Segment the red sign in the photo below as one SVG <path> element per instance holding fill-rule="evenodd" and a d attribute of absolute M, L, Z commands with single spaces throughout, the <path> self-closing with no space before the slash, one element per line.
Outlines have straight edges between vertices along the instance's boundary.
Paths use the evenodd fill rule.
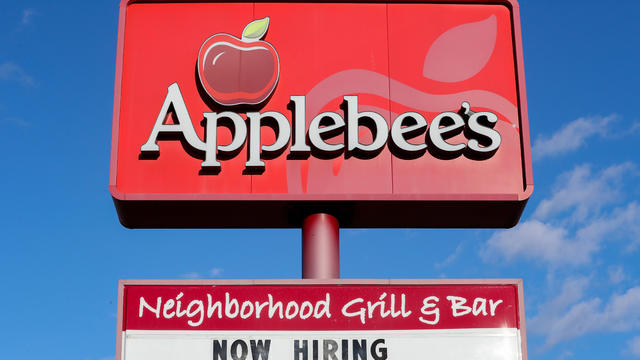
<path fill-rule="evenodd" d="M 324 211 L 338 216 L 341 227 L 507 227 L 516 224 L 533 188 L 518 8 L 515 1 L 362 2 L 316 3 L 145 1 L 125 1 L 121 4 L 115 100 L 110 187 L 122 224 L 131 227 L 299 227 L 305 215 Z"/>
<path fill-rule="evenodd" d="M 120 359 L 158 359 L 177 355 L 194 359 L 224 359 L 230 351 L 231 357 L 237 360 L 262 344 L 264 360 L 271 358 L 302 360 L 308 357 L 334 359 L 328 352 L 338 354 L 344 360 L 369 359 L 382 360 L 407 358 L 402 354 L 428 351 L 432 358 L 463 359 L 484 349 L 491 349 L 482 355 L 487 359 L 521 359 L 526 356 L 521 285 L 519 280 L 413 280 L 409 281 L 355 280 L 337 280 L 323 283 L 315 281 L 264 281 L 122 281 L 120 285 L 118 326 Z M 367 349 L 359 356 L 349 350 L 356 346 Z M 452 345 L 463 350 L 452 349 Z"/>

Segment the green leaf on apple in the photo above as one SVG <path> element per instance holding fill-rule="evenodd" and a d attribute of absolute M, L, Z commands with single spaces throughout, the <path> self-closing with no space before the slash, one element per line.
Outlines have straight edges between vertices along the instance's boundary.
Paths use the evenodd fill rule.
<path fill-rule="evenodd" d="M 242 40 L 255 41 L 260 40 L 266 33 L 268 28 L 269 22 L 269 17 L 265 17 L 265 18 L 253 21 L 248 24 L 244 29 L 242 33 Z"/>

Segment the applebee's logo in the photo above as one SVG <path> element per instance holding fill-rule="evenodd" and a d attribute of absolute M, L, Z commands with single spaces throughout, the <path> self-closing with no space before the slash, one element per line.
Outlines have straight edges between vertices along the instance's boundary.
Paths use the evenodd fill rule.
<path fill-rule="evenodd" d="M 204 140 L 198 136 L 178 84 L 171 84 L 147 141 L 141 147 L 142 154 L 156 159 L 160 150 L 157 140 L 165 135 L 182 137 L 190 147 L 204 154 L 202 169 L 214 174 L 221 170 L 221 159 L 232 159 L 247 145 L 246 169 L 258 173 L 265 170 L 265 160 L 279 156 L 289 148 L 289 155 L 296 159 L 307 159 L 311 156 L 322 159 L 337 158 L 341 156 L 368 159 L 375 157 L 387 147 L 395 156 L 405 159 L 417 159 L 427 152 L 440 159 L 452 159 L 461 155 L 477 160 L 488 159 L 496 153 L 502 142 L 500 134 L 495 128 L 499 117 L 491 111 L 472 111 L 469 101 L 460 101 L 454 111 L 441 111 L 429 121 L 421 114 L 413 111 L 397 114 L 389 123 L 379 112 L 362 110 L 357 95 L 343 95 L 342 112 L 327 111 L 318 113 L 317 101 L 307 104 L 307 97 L 318 89 L 336 90 L 348 85 L 371 87 L 362 91 L 344 91 L 343 94 L 381 92 L 369 81 L 359 81 L 361 76 L 382 76 L 366 70 L 346 70 L 322 80 L 306 95 L 291 95 L 289 106 L 293 116 L 291 121 L 282 113 L 275 111 L 246 111 L 246 118 L 228 107 L 239 105 L 257 105 L 265 102 L 274 91 L 279 75 L 279 59 L 273 45 L 261 40 L 268 28 L 269 17 L 248 23 L 243 31 L 241 39 L 222 33 L 214 34 L 203 43 L 198 56 L 198 78 L 207 94 L 227 111 L 202 113 L 206 123 Z M 220 144 L 217 134 L 219 126 L 228 128 L 233 136 L 229 143 Z M 273 128 L 275 141 L 264 144 L 261 138 L 263 126 Z M 373 139 L 367 142 L 361 136 L 361 127 L 369 128 Z M 335 77 L 343 77 L 337 85 L 325 87 L 323 83 L 331 83 Z M 174 116 L 174 123 L 164 122 L 171 111 Z M 354 81 L 345 78 L 355 73 Z M 453 138 L 462 133 L 466 139 Z M 382 83 L 388 84 L 390 80 L 386 77 Z"/>
<path fill-rule="evenodd" d="M 279 77 L 279 63 L 278 54 L 270 43 L 261 40 L 266 34 L 269 24 L 269 17 L 250 22 L 244 29 L 241 39 L 225 33 L 218 33 L 208 38 L 201 46 L 198 57 L 198 72 L 199 80 L 207 94 L 217 103 L 223 106 L 248 105 L 256 105 L 265 101 L 273 93 Z"/>

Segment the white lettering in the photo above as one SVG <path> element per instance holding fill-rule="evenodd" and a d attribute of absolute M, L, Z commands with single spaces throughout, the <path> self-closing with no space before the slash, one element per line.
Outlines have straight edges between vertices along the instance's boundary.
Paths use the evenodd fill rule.
<path fill-rule="evenodd" d="M 208 303 L 207 316 L 209 318 L 211 318 L 215 310 L 216 311 L 217 309 L 217 316 L 218 318 L 222 318 L 222 303 L 219 301 L 213 302 L 212 300 L 212 296 L 211 294 L 207 294 Z"/>
<path fill-rule="evenodd" d="M 150 311 L 156 315 L 156 319 L 160 317 L 160 311 L 162 299 L 161 297 L 157 297 L 157 303 L 156 308 L 152 308 L 145 300 L 144 297 L 140 297 L 139 317 L 143 317 L 143 311 L 145 308 Z"/>
<path fill-rule="evenodd" d="M 424 133 L 428 126 L 426 119 L 421 115 L 415 112 L 409 112 L 398 115 L 392 124 L 391 131 L 391 140 L 400 150 L 410 153 L 418 153 L 422 152 L 427 148 L 427 144 L 414 144 L 407 142 L 408 138 L 414 138 Z M 411 120 L 415 123 L 412 125 L 406 125 L 407 120 Z"/>
<path fill-rule="evenodd" d="M 486 316 L 487 315 L 486 306 L 486 299 L 482 298 L 475 298 L 474 302 L 473 303 L 473 307 L 472 312 L 474 316 L 481 314 Z"/>
<path fill-rule="evenodd" d="M 173 298 L 169 298 L 164 303 L 162 297 L 158 297 L 153 305 L 147 302 L 144 297 L 140 297 L 139 310 L 139 317 L 143 316 L 145 311 L 149 311 L 157 318 L 169 319 L 185 317 L 188 325 L 194 327 L 200 326 L 205 320 L 215 318 L 220 319 L 224 318 L 231 319 L 237 318 L 244 319 L 253 318 L 258 319 L 262 317 L 286 319 L 298 319 L 305 320 L 312 317 L 316 319 L 324 318 L 331 319 L 330 306 L 330 294 L 326 292 L 324 298 L 317 300 L 289 301 L 285 303 L 275 300 L 271 294 L 267 294 L 267 301 L 240 300 L 234 297 L 227 291 L 222 300 L 215 299 L 213 293 L 207 293 L 205 299 L 190 299 L 188 303 L 182 300 L 185 295 L 182 291 Z"/>
<path fill-rule="evenodd" d="M 231 299 L 230 300 L 230 296 L 228 292 L 226 292 L 225 295 L 225 316 L 232 319 L 236 317 L 238 315 L 239 311 L 239 302 L 235 298 Z M 232 310 L 232 308 L 234 309 L 236 310 Z"/>
<path fill-rule="evenodd" d="M 247 167 L 264 167 L 265 163 L 261 159 L 261 153 L 266 156 L 277 153 L 285 149 L 290 140 L 291 130 L 288 119 L 283 114 L 273 111 L 269 111 L 264 113 L 250 112 L 246 114 L 249 121 L 249 158 L 245 165 Z M 261 130 L 263 119 L 274 119 L 278 129 L 274 129 L 276 135 L 276 139 L 274 143 L 270 145 L 261 145 Z"/>
<path fill-rule="evenodd" d="M 433 119 L 428 131 L 428 137 L 430 140 L 431 144 L 441 151 L 449 153 L 455 153 L 463 150 L 467 146 L 464 144 L 449 144 L 446 140 L 462 132 L 465 125 L 464 119 L 459 114 L 451 112 L 445 112 L 439 114 Z"/>
<path fill-rule="evenodd" d="M 465 101 L 458 112 L 443 112 L 435 116 L 429 125 L 422 114 L 414 112 L 400 113 L 389 126 L 383 116 L 373 111 L 359 111 L 358 95 L 343 95 L 345 118 L 335 112 L 323 112 L 314 116 L 306 130 L 306 97 L 298 95 L 290 96 L 290 108 L 293 114 L 292 122 L 283 114 L 275 111 L 245 113 L 248 125 L 240 114 L 229 111 L 217 113 L 203 113 L 206 123 L 206 142 L 200 139 L 195 130 L 177 82 L 167 88 L 167 94 L 148 138 L 141 148 L 143 154 L 151 153 L 155 159 L 160 150 L 158 139 L 162 134 L 171 135 L 167 140 L 179 140 L 182 136 L 187 144 L 195 150 L 204 152 L 204 160 L 201 164 L 203 169 L 213 169 L 215 174 L 222 168 L 219 156 L 224 155 L 224 159 L 230 159 L 236 156 L 248 141 L 246 167 L 263 172 L 265 165 L 264 159 L 271 159 L 281 155 L 286 149 L 291 139 L 290 154 L 304 159 L 311 154 L 322 159 L 337 157 L 344 151 L 346 156 L 353 156 L 365 159 L 377 156 L 387 143 L 394 155 L 411 160 L 424 155 L 429 144 L 431 153 L 441 159 L 450 159 L 462 154 L 475 160 L 487 159 L 494 155 L 501 143 L 501 136 L 494 128 L 498 120 L 498 115 L 487 111 L 477 112 L 471 111 L 469 103 Z M 233 135 L 230 143 L 221 145 L 217 133 L 220 126 L 228 127 Z M 272 144 L 262 144 L 262 130 L 264 126 L 273 128 L 275 139 Z M 363 127 L 369 128 L 373 140 L 367 144 L 361 142 L 359 130 Z M 426 132 L 426 143 L 412 143 L 408 141 Z M 467 141 L 453 144 L 449 140 L 462 132 Z M 346 136 L 344 141 L 328 141 L 342 133 Z M 172 115 L 175 123 L 166 123 Z"/>
<path fill-rule="evenodd" d="M 311 152 L 311 148 L 306 143 L 305 125 L 306 123 L 306 111 L 305 96 L 291 96 L 290 99 L 294 107 L 293 134 L 293 138 L 290 152 L 305 155 Z"/>
<path fill-rule="evenodd" d="M 368 308 L 368 318 L 372 318 L 376 307 L 380 307 L 380 318 L 384 318 L 391 314 L 391 311 L 385 311 L 384 309 L 385 303 L 384 299 L 387 295 L 386 291 L 379 297 L 379 301 L 372 303 L 369 301 L 367 302 Z"/>
<path fill-rule="evenodd" d="M 313 118 L 309 126 L 309 140 L 314 148 L 326 153 L 330 154 L 338 152 L 344 148 L 344 144 L 328 144 L 325 140 L 329 138 L 334 137 L 342 132 L 345 126 L 345 121 L 339 114 L 332 112 L 323 112 Z"/>
<path fill-rule="evenodd" d="M 435 296 L 429 296 L 423 300 L 423 305 L 421 309 L 421 313 L 427 316 L 433 316 L 435 317 L 431 320 L 426 319 L 421 316 L 419 317 L 419 321 L 430 325 L 434 325 L 438 324 L 440 317 L 440 311 L 437 307 L 437 303 L 439 302 L 439 298 Z"/>
<path fill-rule="evenodd" d="M 177 306 L 176 307 L 176 315 L 178 318 L 184 316 L 187 312 L 187 310 L 180 310 L 182 302 L 178 299 L 181 299 L 184 295 L 181 291 L 176 298 L 176 302 Z"/>
<path fill-rule="evenodd" d="M 491 316 L 495 316 L 495 312 L 497 307 L 504 301 L 502 300 L 495 301 L 490 299 L 489 301 L 490 307 L 490 312 Z"/>
<path fill-rule="evenodd" d="M 344 96 L 344 100 L 347 104 L 347 111 L 346 115 L 347 123 L 347 150 L 350 152 L 361 152 L 364 154 L 369 154 L 381 151 L 387 141 L 389 129 L 386 121 L 383 116 L 377 113 L 369 111 L 361 112 L 358 111 L 358 96 Z M 372 120 L 372 124 L 373 128 L 368 129 L 372 132 L 373 141 L 369 144 L 364 144 L 360 142 L 359 133 L 360 126 L 365 126 L 360 119 L 367 119 Z"/>
<path fill-rule="evenodd" d="M 287 319 L 291 319 L 297 316 L 299 311 L 299 307 L 297 303 L 294 301 L 292 301 L 288 303 L 286 308 L 285 315 Z"/>
<path fill-rule="evenodd" d="M 282 302 L 279 301 L 274 304 L 272 295 L 268 293 L 269 305 L 269 318 L 273 318 L 274 315 L 277 310 L 279 315 L 280 320 L 281 319 L 283 318 L 283 306 Z"/>
<path fill-rule="evenodd" d="M 172 309 L 175 305 L 175 301 L 172 299 L 170 299 L 164 304 L 163 309 L 163 317 L 169 319 L 167 318 L 172 318 L 175 314 L 175 312 L 169 313 L 168 311 Z"/>
<path fill-rule="evenodd" d="M 256 318 L 259 319 L 260 317 L 261 312 L 263 308 L 269 305 L 269 302 L 264 302 L 262 303 L 256 302 L 255 308 L 256 308 L 255 312 L 256 314 Z"/>
<path fill-rule="evenodd" d="M 471 308 L 467 306 L 463 305 L 465 304 L 467 300 L 465 298 L 456 296 L 447 296 L 447 301 L 448 299 L 451 303 L 451 307 L 453 316 L 456 317 L 462 316 L 467 314 L 471 312 Z"/>
<path fill-rule="evenodd" d="M 147 141 L 141 147 L 141 151 L 154 153 L 159 152 L 159 147 L 157 144 L 157 139 L 160 133 L 175 134 L 182 134 L 189 145 L 200 151 L 206 151 L 205 143 L 199 138 L 195 131 L 185 103 L 177 83 L 173 83 L 168 88 L 167 94 L 150 135 Z M 165 120 L 169 117 L 170 108 L 174 108 L 175 120 L 176 124 L 165 124 Z"/>
<path fill-rule="evenodd" d="M 348 308 L 357 303 L 363 303 L 365 299 L 359 298 L 357 298 L 350 301 L 343 306 L 342 310 L 342 314 L 347 317 L 352 317 L 359 316 L 362 323 L 363 324 L 365 324 L 365 310 L 362 306 L 358 311 L 354 312 L 350 312 L 349 313 Z"/>
<path fill-rule="evenodd" d="M 241 308 L 240 312 L 240 316 L 242 319 L 246 319 L 250 317 L 252 314 L 254 310 L 254 308 L 253 304 L 249 301 L 244 301 Z"/>
<path fill-rule="evenodd" d="M 313 305 L 308 301 L 304 301 L 301 306 L 299 314 L 301 319 L 306 319 L 312 316 L 313 312 Z M 307 309 L 306 312 L 305 314 L 305 309 Z"/>
<path fill-rule="evenodd" d="M 191 326 L 198 326 L 203 323 L 204 317 L 204 303 L 200 300 L 194 300 L 189 303 L 187 310 L 187 317 L 191 318 L 199 314 L 199 319 L 195 322 L 190 319 L 187 323 Z"/>
<path fill-rule="evenodd" d="M 206 120 L 206 132 L 207 136 L 205 161 L 200 164 L 204 168 L 220 168 L 221 165 L 217 158 L 217 154 L 232 154 L 241 148 L 245 143 L 247 135 L 247 129 L 243 118 L 236 113 L 230 112 L 224 112 L 220 113 L 203 113 Z M 233 126 L 233 139 L 228 145 L 218 145 L 218 141 L 217 130 L 220 125 L 218 119 L 230 119 Z"/>
<path fill-rule="evenodd" d="M 323 301 L 321 300 L 317 302 L 314 311 L 313 317 L 317 319 L 321 318 L 326 315 L 326 318 L 331 318 L 330 307 L 330 294 L 326 292 L 325 296 L 325 300 Z"/>

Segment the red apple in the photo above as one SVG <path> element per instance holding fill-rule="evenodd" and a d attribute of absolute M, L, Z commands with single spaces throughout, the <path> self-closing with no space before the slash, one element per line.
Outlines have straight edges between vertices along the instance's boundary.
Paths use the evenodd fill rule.
<path fill-rule="evenodd" d="M 245 105 L 256 105 L 261 103 L 269 97 L 275 88 L 279 77 L 279 61 L 277 53 L 270 43 L 260 40 L 266 33 L 269 22 L 269 17 L 248 23 L 243 31 L 241 39 L 225 33 L 218 33 L 208 38 L 201 47 L 198 56 L 198 73 L 199 79 L 205 91 L 215 102 L 224 106 Z"/>

